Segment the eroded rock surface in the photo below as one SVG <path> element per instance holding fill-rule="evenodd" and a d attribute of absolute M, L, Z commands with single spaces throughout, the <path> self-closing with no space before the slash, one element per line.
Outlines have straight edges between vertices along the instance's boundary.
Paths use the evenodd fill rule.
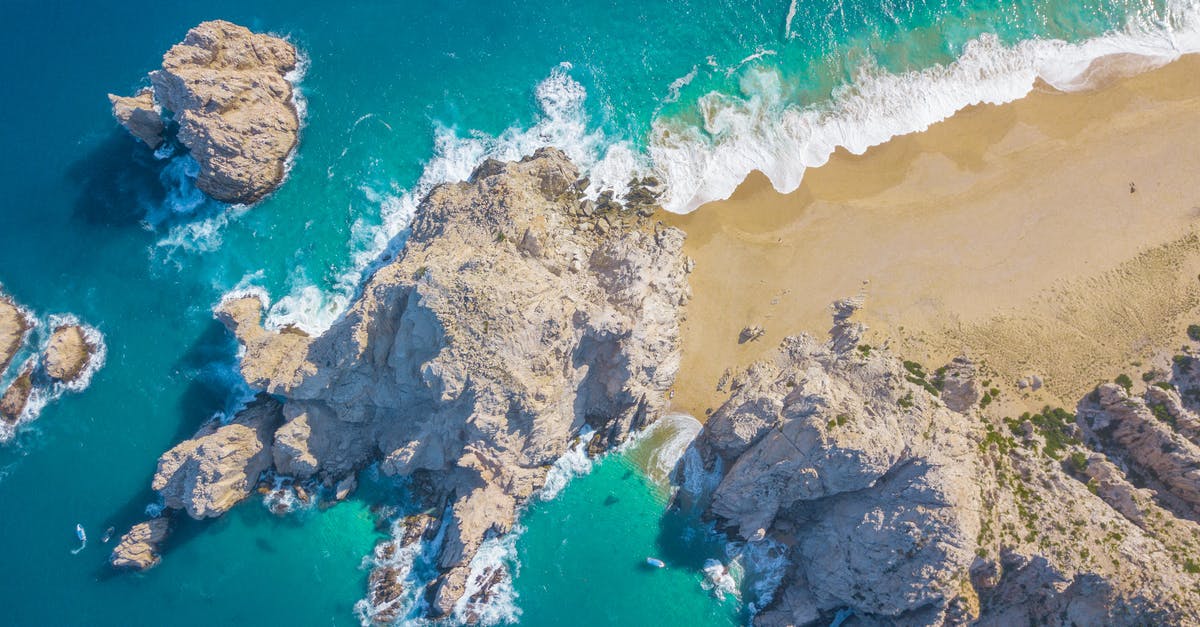
<path fill-rule="evenodd" d="M 153 120 L 154 103 L 169 111 L 178 125 L 178 139 L 201 165 L 196 186 L 217 200 L 238 203 L 253 203 L 275 189 L 284 180 L 286 160 L 297 143 L 300 121 L 288 75 L 296 69 L 298 61 L 296 49 L 284 39 L 256 33 L 232 23 L 220 20 L 200 23 L 164 55 L 161 69 L 150 73 L 152 97 L 145 90 L 131 99 L 110 95 L 115 118 L 133 134 L 155 148 L 162 140 L 162 119 Z"/>
<path fill-rule="evenodd" d="M 862 329 L 851 320 L 857 302 L 844 300 L 836 305 L 831 341 L 821 343 L 806 336 L 787 338 L 775 353 L 732 379 L 730 399 L 713 413 L 694 445 L 702 464 L 684 465 L 684 486 L 716 485 L 711 491 L 683 492 L 741 541 L 782 546 L 790 566 L 787 575 L 755 622 L 760 625 L 823 625 L 848 612 L 856 625 L 1196 624 L 1200 617 L 1196 570 L 1200 568 L 1200 528 L 1191 514 L 1181 516 L 1163 504 L 1189 502 L 1195 489 L 1193 446 L 1184 436 L 1162 433 L 1171 411 L 1185 411 L 1165 389 L 1146 394 L 1165 403 L 1160 410 L 1132 398 L 1120 386 L 1101 386 L 1094 399 L 1082 401 L 1079 415 L 1142 470 L 1127 476 L 1119 460 L 1086 446 L 1070 412 L 1046 409 L 1042 414 L 1003 419 L 983 414 L 977 405 L 973 365 L 957 361 L 942 371 L 942 395 L 886 349 L 852 350 Z M 1129 477 L 1154 477 L 1156 489 L 1139 487 Z"/>
<path fill-rule="evenodd" d="M 91 345 L 83 328 L 78 325 L 62 325 L 55 329 L 42 355 L 42 366 L 47 376 L 56 381 L 70 383 L 76 380 L 84 370 L 97 347 Z"/>
<path fill-rule="evenodd" d="M 114 568 L 126 568 L 136 570 L 146 570 L 158 564 L 160 560 L 159 545 L 166 539 L 170 524 L 166 518 L 154 518 L 131 527 L 129 532 L 124 534 L 110 556 L 110 562 Z"/>
<path fill-rule="evenodd" d="M 117 121 L 135 137 L 147 144 L 152 149 L 157 149 L 164 140 L 163 135 L 165 128 L 161 113 L 155 103 L 153 89 L 145 88 L 132 97 L 123 97 L 112 94 L 108 95 L 112 108 L 112 112 Z"/>
<path fill-rule="evenodd" d="M 270 467 L 272 434 L 282 420 L 281 405 L 271 397 L 261 396 L 226 425 L 213 420 L 203 426 L 192 438 L 181 443 L 162 455 L 151 486 L 163 496 L 165 507 L 183 510 L 196 519 L 220 516 L 249 495 L 263 472 Z"/>
<path fill-rule="evenodd" d="M 377 270 L 349 310 L 324 334 L 314 337 L 291 330 L 277 332 L 262 327 L 262 301 L 250 296 L 224 302 L 217 314 L 245 346 L 241 369 L 249 384 L 284 400 L 284 424 L 266 438 L 275 470 L 332 487 L 372 462 L 388 475 L 421 475 L 431 512 L 444 512 L 436 562 L 441 574 L 431 589 L 431 614 L 448 615 L 468 588 L 471 560 L 485 538 L 511 530 L 518 507 L 544 485 L 548 470 L 585 428 L 593 430 L 592 450 L 604 450 L 656 418 L 679 366 L 679 321 L 688 292 L 682 231 L 652 225 L 639 210 L 624 209 L 610 198 L 603 207 L 582 198 L 578 169 L 558 150 L 545 149 L 517 163 L 484 162 L 467 182 L 436 187 L 421 204 L 402 256 Z M 372 598 L 393 599 L 398 589 L 395 573 L 372 576 Z M 183 461 L 209 457 L 187 442 L 161 475 L 173 477 Z"/>

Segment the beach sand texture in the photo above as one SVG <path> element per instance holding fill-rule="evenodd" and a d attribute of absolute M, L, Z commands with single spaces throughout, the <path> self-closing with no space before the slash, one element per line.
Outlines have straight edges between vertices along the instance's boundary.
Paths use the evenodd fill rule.
<path fill-rule="evenodd" d="M 808 171 L 801 187 L 791 194 L 778 194 L 761 174 L 752 174 L 729 200 L 709 204 L 688 215 L 663 215 L 662 220 L 688 232 L 687 252 L 696 262 L 691 281 L 694 294 L 684 329 L 684 358 L 673 406 L 701 418 L 721 401 L 716 386 L 728 366 L 737 372 L 794 332 L 824 334 L 830 325 L 829 303 L 865 291 L 867 305 L 859 318 L 871 328 L 863 341 L 888 344 L 902 356 L 935 368 L 961 352 L 981 361 L 1006 391 L 1006 404 L 1034 406 L 1049 402 L 1071 405 L 1107 373 L 1136 373 L 1166 359 L 1200 304 L 1200 241 L 1193 231 L 1200 218 L 1200 57 L 1186 57 L 1164 67 L 1129 78 L 1111 76 L 1127 58 L 1096 68 L 1100 86 L 1084 92 L 1062 93 L 1046 87 L 1010 104 L 973 106 L 921 133 L 900 137 L 858 156 L 839 151 L 826 166 Z M 1042 375 L 1047 385 L 1039 394 L 1016 395 L 1015 379 L 1028 374 Z M 766 335 L 739 345 L 739 332 L 747 325 L 763 325 Z"/>

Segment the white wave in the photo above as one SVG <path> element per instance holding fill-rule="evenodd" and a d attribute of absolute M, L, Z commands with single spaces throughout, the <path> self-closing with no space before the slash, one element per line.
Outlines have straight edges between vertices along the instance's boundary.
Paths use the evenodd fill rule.
<path fill-rule="evenodd" d="M 470 571 L 463 596 L 456 602 L 452 615 L 458 624 L 479 624 L 483 625 L 512 624 L 518 623 L 521 611 L 517 604 L 517 594 L 512 582 L 519 571 L 516 548 L 516 541 L 525 530 L 517 524 L 509 533 L 484 540 L 470 563 Z M 485 597 L 476 602 L 471 599 L 482 594 Z"/>
<path fill-rule="evenodd" d="M 0 422 L 0 444 L 11 440 L 19 428 L 37 419 L 44 408 L 67 392 L 80 393 L 89 386 L 95 373 L 105 365 L 107 357 L 107 347 L 102 333 L 94 327 L 84 324 L 71 314 L 55 314 L 47 317 L 44 322 L 35 320 L 33 338 L 28 355 L 16 371 L 17 377 L 26 372 L 30 372 L 32 386 L 22 412 L 12 424 Z M 66 382 L 51 380 L 42 369 L 41 359 L 52 333 L 61 326 L 79 326 L 85 341 L 92 351 L 80 372 L 72 381 Z"/>
<path fill-rule="evenodd" d="M 790 2 L 788 11 L 786 16 L 785 25 L 784 38 L 789 40 L 792 36 L 792 24 L 797 11 L 797 0 L 791 0 Z"/>
<path fill-rule="evenodd" d="M 377 625 L 376 617 L 392 609 L 393 605 L 400 604 L 403 610 L 396 613 L 400 618 L 400 624 L 417 627 L 435 623 L 427 619 L 419 618 L 426 610 L 426 586 L 437 575 L 436 561 L 450 517 L 450 508 L 442 513 L 442 522 L 434 538 L 427 540 L 423 538 L 407 546 L 397 548 L 389 555 L 387 550 L 392 542 L 398 544 L 406 530 L 404 519 L 400 518 L 393 522 L 390 535 L 391 540 L 378 544 L 370 558 L 364 558 L 362 569 L 385 567 L 395 568 L 404 588 L 404 594 L 392 603 L 374 606 L 368 598 L 360 599 L 353 608 L 363 627 Z M 373 465 L 371 472 L 378 472 Z"/>
<path fill-rule="evenodd" d="M 685 75 L 676 79 L 670 83 L 667 90 L 667 94 L 663 99 L 663 103 L 669 103 L 677 101 L 680 97 L 681 90 L 692 82 L 698 74 L 699 66 L 694 65 L 690 71 Z"/>
<path fill-rule="evenodd" d="M 586 426 L 580 432 L 578 438 L 572 446 L 555 462 L 547 473 L 544 486 L 537 492 L 537 498 L 546 501 L 555 499 L 573 478 L 589 474 L 593 467 L 593 460 L 589 457 L 586 449 L 595 431 Z"/>
<path fill-rule="evenodd" d="M 717 559 L 707 559 L 702 569 L 705 578 L 701 585 L 704 589 L 710 591 L 715 598 L 722 599 L 730 595 L 736 597 L 740 596 L 737 582 L 730 569 Z"/>
<path fill-rule="evenodd" d="M 1096 61 L 1118 54 L 1142 57 L 1141 70 L 1162 65 L 1184 54 L 1200 51 L 1200 4 L 1173 4 L 1165 15 L 1136 17 L 1122 30 L 1074 44 L 1058 40 L 1030 39 L 1008 47 L 992 35 L 984 35 L 966 45 L 961 56 L 953 63 L 900 74 L 890 74 L 869 65 L 862 68 L 853 83 L 836 90 L 828 102 L 803 107 L 784 100 L 784 84 L 777 70 L 759 67 L 746 71 L 740 86 L 745 98 L 711 92 L 698 101 L 702 129 L 670 118 L 655 121 L 649 149 L 656 175 L 669 184 L 664 208 L 683 214 L 711 201 L 727 198 L 753 169 L 766 173 L 776 190 L 787 193 L 797 188 L 806 169 L 824 164 L 839 146 L 857 155 L 898 135 L 920 131 L 968 106 L 983 103 L 1002 104 L 1028 95 L 1039 79 L 1062 91 L 1087 89 L 1095 79 L 1090 70 Z"/>
<path fill-rule="evenodd" d="M 661 485 L 668 485 L 677 466 L 702 428 L 702 424 L 689 414 L 671 413 L 663 416 L 636 436 L 638 440 L 637 449 L 632 456 L 636 459 L 648 478 Z"/>
<path fill-rule="evenodd" d="M 437 185 L 466 180 L 474 169 L 486 159 L 515 160 L 533 154 L 538 148 L 554 146 L 562 150 L 591 178 L 589 193 L 593 196 L 606 189 L 612 189 L 619 196 L 625 193 L 632 173 L 646 166 L 645 161 L 627 142 L 616 141 L 593 127 L 585 106 L 587 90 L 570 76 L 571 64 L 563 63 L 552 70 L 549 76 L 536 86 L 535 95 L 539 110 L 538 120 L 528 128 L 512 127 L 495 136 L 438 125 L 434 129 L 434 152 L 414 185 L 406 189 L 363 189 L 368 199 L 380 206 L 379 222 L 359 218 L 351 228 L 351 262 L 327 293 L 308 281 L 296 281 L 287 295 L 280 297 L 268 315 L 276 326 L 291 323 L 314 335 L 324 331 L 350 303 L 363 278 L 379 263 L 398 254 L 406 231 L 422 199 Z"/>
<path fill-rule="evenodd" d="M 787 558 L 787 546 L 769 538 L 756 542 L 731 542 L 726 545 L 726 553 L 729 563 L 728 569 L 747 601 L 747 606 L 752 616 L 771 603 L 790 566 L 790 562 Z"/>

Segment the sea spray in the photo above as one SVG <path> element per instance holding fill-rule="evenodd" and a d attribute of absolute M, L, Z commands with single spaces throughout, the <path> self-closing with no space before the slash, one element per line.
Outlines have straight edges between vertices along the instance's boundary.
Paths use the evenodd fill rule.
<path fill-rule="evenodd" d="M 558 147 L 592 178 L 589 193 L 594 196 L 602 190 L 611 189 L 620 195 L 626 191 L 631 174 L 643 166 L 642 160 L 628 142 L 607 135 L 592 123 L 586 110 L 587 90 L 569 74 L 573 67 L 567 62 L 556 67 L 534 89 L 539 116 L 531 127 L 512 127 L 495 136 L 473 131 L 462 134 L 459 129 L 434 123 L 434 150 L 416 183 L 403 191 L 381 191 L 369 188 L 363 191 L 378 202 L 380 213 L 378 222 L 359 219 L 352 225 L 351 242 L 352 255 L 348 268 L 337 277 L 329 292 L 308 281 L 294 282 L 290 292 L 276 301 L 269 312 L 270 323 L 276 327 L 291 324 L 312 334 L 318 334 L 328 328 L 353 300 L 364 277 L 399 254 L 403 247 L 407 228 L 424 197 L 437 185 L 466 180 L 478 165 L 488 158 L 509 161 L 530 155 L 541 147 Z"/>
<path fill-rule="evenodd" d="M 895 74 L 879 69 L 869 57 L 850 82 L 835 88 L 827 101 L 807 103 L 790 101 L 780 69 L 759 64 L 747 69 L 740 80 L 741 96 L 712 91 L 699 99 L 696 110 L 700 118 L 698 126 L 689 118 L 662 117 L 655 121 L 648 150 L 656 175 L 669 184 L 664 208 L 685 214 L 710 201 L 726 199 L 751 171 L 762 171 L 780 193 L 796 190 L 807 168 L 822 166 L 839 147 L 857 155 L 898 135 L 921 131 L 968 106 L 982 103 L 999 104 L 1025 97 L 1040 80 L 1062 91 L 1075 91 L 1091 87 L 1093 65 L 1115 55 L 1131 55 L 1144 60 L 1128 69 L 1144 70 L 1164 64 L 1184 54 L 1200 51 L 1200 4 L 1174 2 L 1162 14 L 1134 15 L 1124 28 L 1079 43 L 1033 38 L 1008 46 L 994 34 L 984 34 L 966 44 L 958 59 L 948 64 Z M 773 52 L 761 50 L 743 60 L 737 67 Z"/>
<path fill-rule="evenodd" d="M 32 386 L 22 412 L 12 424 L 0 421 L 0 444 L 10 441 L 21 426 L 36 420 L 46 406 L 55 401 L 67 392 L 78 393 L 88 388 L 96 372 L 103 367 L 107 359 L 107 347 L 102 333 L 94 327 L 84 324 L 72 314 L 51 314 L 43 320 L 35 320 L 35 324 L 31 325 L 31 340 L 27 348 L 22 351 L 26 356 L 18 369 L 10 367 L 15 373 L 32 372 Z M 42 370 L 41 361 L 53 331 L 64 326 L 78 326 L 84 339 L 91 352 L 79 373 L 69 382 L 51 380 Z"/>

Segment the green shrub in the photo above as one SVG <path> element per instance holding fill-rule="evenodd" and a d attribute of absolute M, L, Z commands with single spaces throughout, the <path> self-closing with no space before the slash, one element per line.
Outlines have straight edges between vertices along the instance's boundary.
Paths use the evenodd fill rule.
<path fill-rule="evenodd" d="M 1119 374 L 1113 381 L 1127 390 L 1127 393 L 1131 391 L 1133 383 L 1131 378 L 1125 374 Z"/>
<path fill-rule="evenodd" d="M 1191 340 L 1200 342 L 1200 324 L 1192 324 L 1187 327 L 1187 335 Z"/>

